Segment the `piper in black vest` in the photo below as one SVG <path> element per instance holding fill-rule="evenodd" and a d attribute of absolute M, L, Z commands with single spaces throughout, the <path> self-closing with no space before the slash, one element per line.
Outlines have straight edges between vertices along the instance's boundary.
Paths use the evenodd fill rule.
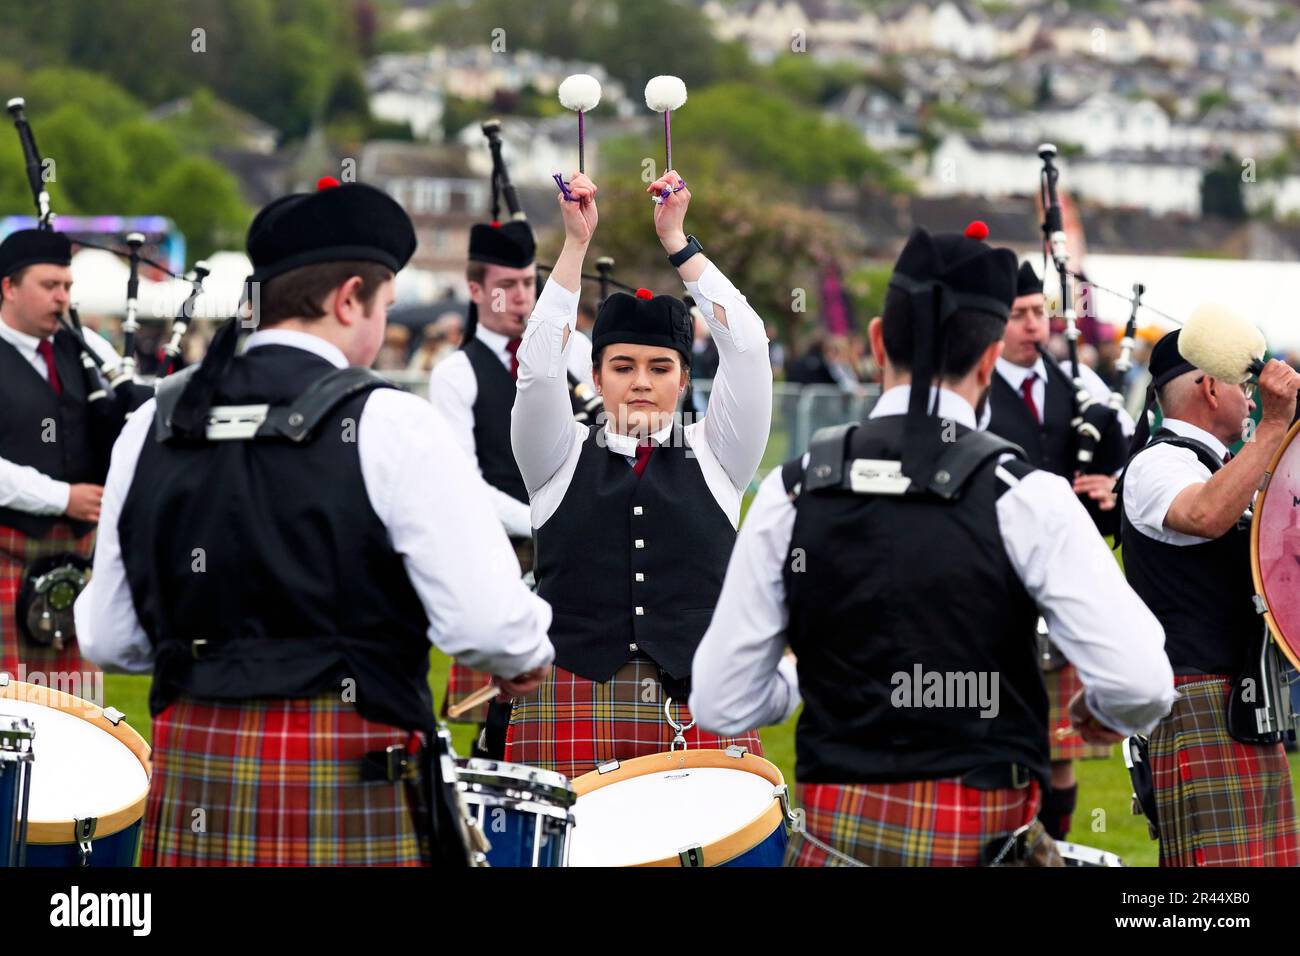
<path fill-rule="evenodd" d="M 1050 334 L 1042 281 L 1028 261 L 1020 264 L 1016 289 L 989 398 L 990 417 L 986 429 L 1021 446 L 1032 464 L 1072 481 L 1076 493 L 1092 502 L 1099 516 L 1114 512 L 1114 475 L 1079 474 L 1076 461 L 1075 402 L 1067 364 L 1046 360 L 1043 351 Z M 1069 702 L 1081 688 L 1077 670 L 1050 645 L 1050 637 L 1044 636 L 1041 661 L 1049 703 L 1048 725 L 1052 764 L 1051 784 L 1044 794 L 1040 818 L 1054 839 L 1066 838 L 1077 799 L 1077 787 L 1072 763 L 1073 759 L 1103 759 L 1111 755 L 1113 747 L 1088 743 L 1070 729 Z M 1081 364 L 1079 371 L 1091 394 L 1106 401 L 1110 391 L 1093 370 Z M 1135 426 L 1127 412 L 1119 412 L 1119 430 L 1106 439 L 1126 443 Z"/>
<path fill-rule="evenodd" d="M 507 759 L 579 776 L 611 758 L 622 760 L 669 750 L 675 736 L 667 717 L 683 727 L 693 722 L 686 704 L 691 657 L 710 619 L 735 536 L 742 496 L 760 460 L 771 423 L 771 375 L 763 323 L 743 297 L 684 233 L 683 220 L 691 195 L 674 171 L 647 188 L 667 201 L 654 205 L 656 234 L 709 323 L 721 359 L 706 417 L 683 428 L 675 415 L 688 379 L 693 329 L 683 300 L 642 290 L 611 295 L 600 308 L 591 343 L 595 380 L 606 405 L 602 423 L 590 428 L 572 421 L 563 372 L 565 352 L 584 339 L 574 331 L 583 259 L 597 224 L 596 188 L 588 177 L 576 173 L 568 189 L 577 202 L 560 201 L 566 232 L 564 249 L 529 321 L 520 352 L 520 374 L 512 424 L 512 444 L 529 492 L 536 537 L 539 594 L 552 604 L 557 667 L 538 691 L 515 698 L 507 745 Z M 694 727 L 683 734 L 690 747 L 724 747 L 734 742 L 761 753 L 758 735 L 742 728 L 723 741 Z"/>
<path fill-rule="evenodd" d="M 1034 622 L 1044 614 L 1088 688 L 1070 704 L 1075 723 L 1087 739 L 1117 739 L 1116 731 L 1153 726 L 1175 693 L 1158 623 L 1128 586 L 1066 480 L 1028 464 L 1014 445 L 974 429 L 992 378 L 1015 282 L 1015 254 L 990 248 L 970 235 L 932 235 L 918 228 L 905 245 L 890 281 L 883 314 L 869 326 L 872 354 L 883 370 L 885 390 L 867 421 L 818 432 L 809 453 L 767 476 L 747 514 L 712 622 L 694 658 L 691 706 L 703 726 L 718 733 L 784 721 L 803 703 L 797 731 L 797 797 L 803 825 L 795 828 L 787 861 L 799 865 L 973 865 L 993 861 L 1060 862 L 1052 842 L 1035 819 L 1039 792 L 1049 773 L 1045 694 L 1037 664 Z"/>
<path fill-rule="evenodd" d="M 1280 743 L 1248 743 L 1235 738 L 1227 714 L 1235 682 L 1260 650 L 1264 625 L 1253 604 L 1249 520 L 1243 517 L 1294 417 L 1300 375 L 1280 361 L 1270 361 L 1258 377 L 1263 409 L 1259 425 L 1234 458 L 1226 446 L 1241 439 L 1253 403 L 1246 387 L 1210 377 L 1180 355 L 1177 330 L 1163 337 L 1152 350 L 1148 406 L 1156 398 L 1163 414 L 1162 428 L 1132 458 L 1123 475 L 1121 535 L 1126 576 L 1162 623 L 1180 697 L 1150 736 L 1149 749 L 1162 866 L 1294 866 L 1300 863 L 1300 851 L 1288 761 Z M 1146 442 L 1145 427 L 1135 441 Z"/>
<path fill-rule="evenodd" d="M 435 408 L 365 370 L 380 349 L 397 273 L 415 249 L 414 229 L 402 208 L 377 188 L 327 179 L 315 193 L 287 196 L 262 209 L 250 228 L 248 247 L 261 300 L 243 355 L 235 355 L 238 319 L 221 328 L 201 365 L 166 379 L 156 398 L 133 414 L 117 446 L 105 489 L 102 532 L 93 581 L 76 606 L 86 654 L 107 668 L 152 673 L 153 774 L 144 822 L 143 865 L 416 865 L 456 854 L 432 763 L 433 704 L 428 684 L 429 644 L 496 674 L 509 692 L 536 686 L 554 653 L 545 635 L 550 610 L 525 588 L 482 484 Z M 192 827 L 195 807 L 205 809 L 204 828 Z"/>
<path fill-rule="evenodd" d="M 11 234 L 0 245 L 0 403 L 4 410 L 0 420 L 0 596 L 0 670 L 22 680 L 69 688 L 69 680 L 97 672 L 82 656 L 75 641 L 38 644 L 19 628 L 16 602 L 27 565 L 66 553 L 88 560 L 94 548 L 94 527 L 99 518 L 102 489 L 94 472 L 94 450 L 88 426 L 87 388 L 75 335 L 61 326 L 60 316 L 67 310 L 72 282 L 70 242 L 65 235 L 51 231 L 25 230 Z M 91 336 L 92 347 L 114 365 L 120 360 L 104 340 Z"/>
<path fill-rule="evenodd" d="M 490 488 L 497 515 L 515 546 L 523 573 L 533 570 L 533 545 L 527 493 L 510 445 L 510 411 L 514 401 L 518 364 L 516 356 L 527 319 L 536 304 L 535 242 L 527 221 L 480 223 L 471 227 L 466 275 L 470 298 L 470 309 L 462 349 L 434 367 L 430 382 L 430 398 L 452 427 L 458 444 L 476 465 Z M 489 683 L 491 676 L 453 661 L 443 705 L 443 714 Z M 508 708 L 498 704 L 499 710 L 479 738 L 477 752 L 484 756 L 501 757 Z M 579 343 L 567 353 L 566 364 L 571 375 L 591 386 L 590 344 Z M 489 705 L 483 704 L 461 714 L 456 720 L 479 724 L 488 720 Z"/>

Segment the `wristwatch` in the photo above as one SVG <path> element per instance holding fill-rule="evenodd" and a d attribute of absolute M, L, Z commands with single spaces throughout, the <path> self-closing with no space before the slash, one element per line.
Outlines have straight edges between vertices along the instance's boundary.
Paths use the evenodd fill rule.
<path fill-rule="evenodd" d="M 679 267 L 695 255 L 704 251 L 702 246 L 698 240 L 692 235 L 687 235 L 687 245 L 677 252 L 668 256 L 671 265 L 675 267 Z"/>

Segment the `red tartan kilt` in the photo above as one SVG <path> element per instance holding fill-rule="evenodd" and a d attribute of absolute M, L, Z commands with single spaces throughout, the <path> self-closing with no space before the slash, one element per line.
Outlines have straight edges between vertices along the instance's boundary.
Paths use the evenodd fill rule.
<path fill-rule="evenodd" d="M 32 538 L 12 528 L 0 526 L 0 672 L 7 672 L 17 680 L 61 687 L 59 675 L 98 674 L 99 669 L 84 659 L 76 643 L 72 641 L 60 651 L 38 645 L 20 635 L 16 614 L 16 606 L 25 568 L 32 560 L 71 551 L 89 560 L 93 552 L 95 537 L 93 530 L 80 538 L 75 537 L 69 524 L 61 521 L 55 523 L 44 538 Z M 32 681 L 33 672 L 45 675 L 45 681 Z"/>
<path fill-rule="evenodd" d="M 1282 744 L 1259 745 L 1237 742 L 1227 731 L 1226 706 L 1232 683 L 1225 676 L 1175 676 L 1180 697 L 1150 735 L 1150 756 L 1159 822 L 1160 866 L 1251 866 L 1288 867 L 1300 865 L 1300 847 L 1289 766 Z"/>
<path fill-rule="evenodd" d="M 334 693 L 314 698 L 216 703 L 181 698 L 153 719 L 153 773 L 144 817 L 141 866 L 420 866 L 427 860 L 417 829 L 418 797 L 412 784 L 361 780 L 360 763 L 364 753 L 394 745 L 412 745 L 412 735 L 403 730 L 367 721 Z"/>
<path fill-rule="evenodd" d="M 1051 761 L 1081 759 L 1104 759 L 1111 756 L 1113 749 L 1110 745 L 1088 743 L 1075 732 L 1059 740 L 1056 735 L 1057 729 L 1072 727 L 1068 712 L 1069 701 L 1084 687 L 1074 665 L 1067 663 L 1061 667 L 1043 674 L 1049 705 L 1048 729 Z"/>
<path fill-rule="evenodd" d="M 624 665 L 609 682 L 594 682 L 555 666 L 545 682 L 530 694 L 514 700 L 505 753 L 506 761 L 557 771 L 572 779 L 595 769 L 600 764 L 616 758 L 621 761 L 669 751 L 675 733 L 665 719 L 663 692 L 657 665 L 641 657 Z M 695 727 L 683 734 L 689 749 L 723 749 L 734 744 L 742 746 L 761 757 L 762 747 L 757 730 L 735 737 L 720 737 Z M 673 720 L 685 725 L 691 718 L 685 701 L 673 701 Z"/>
<path fill-rule="evenodd" d="M 987 846 L 1034 821 L 1039 805 L 1039 787 L 1036 781 L 1025 789 L 979 790 L 965 786 L 955 779 L 867 784 L 797 784 L 796 793 L 797 814 L 802 813 L 802 826 L 795 826 L 787 852 L 787 866 L 836 866 L 845 864 L 803 838 L 804 833 L 869 866 L 978 866 L 985 861 Z M 1032 825 L 1041 831 L 1041 822 Z"/>
<path fill-rule="evenodd" d="M 472 694 L 480 690 L 492 680 L 492 676 L 465 666 L 453 661 L 449 672 L 447 689 L 442 708 L 442 715 L 445 719 L 460 723 L 481 724 L 486 720 L 488 704 L 481 704 L 453 719 L 447 716 L 449 708 L 459 704 Z"/>

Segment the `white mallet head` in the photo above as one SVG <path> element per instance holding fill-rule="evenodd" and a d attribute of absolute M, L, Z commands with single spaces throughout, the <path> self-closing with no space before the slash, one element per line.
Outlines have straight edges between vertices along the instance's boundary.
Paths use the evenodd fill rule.
<path fill-rule="evenodd" d="M 558 96 L 561 103 L 565 108 L 575 111 L 589 111 L 595 109 L 601 98 L 601 85 L 595 77 L 587 74 L 573 74 L 562 81 L 558 88 Z"/>
<path fill-rule="evenodd" d="M 1179 350 L 1183 358 L 1216 379 L 1234 384 L 1245 382 L 1261 363 L 1266 350 L 1265 338 L 1259 328 L 1226 306 L 1206 302 L 1196 308 L 1181 329 L 1178 339 Z"/>
<path fill-rule="evenodd" d="M 679 108 L 687 101 L 687 91 L 684 82 L 676 76 L 662 75 L 653 78 L 647 82 L 645 89 L 645 99 L 648 107 L 657 112 L 671 111 Z"/>

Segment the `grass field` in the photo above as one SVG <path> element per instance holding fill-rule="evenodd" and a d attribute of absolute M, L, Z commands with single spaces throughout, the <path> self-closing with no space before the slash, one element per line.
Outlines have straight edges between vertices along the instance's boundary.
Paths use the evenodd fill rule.
<path fill-rule="evenodd" d="M 1133 816 L 1130 811 L 1130 788 L 1128 774 L 1117 748 L 1111 760 L 1076 762 L 1076 772 L 1079 782 L 1079 800 L 1071 838 L 1076 842 L 1117 853 L 1131 866 L 1154 866 L 1157 861 L 1156 843 L 1148 837 L 1144 818 Z M 110 675 L 105 678 L 106 705 L 116 707 L 127 715 L 128 722 L 148 739 L 151 735 L 147 701 L 150 678 Z M 764 729 L 762 735 L 766 757 L 779 766 L 793 789 L 794 771 L 794 718 L 786 724 Z M 431 657 L 431 684 L 439 706 L 445 688 L 448 660 L 435 651 Z M 456 750 L 463 755 L 470 751 L 472 729 L 465 725 L 452 725 Z M 1292 778 L 1297 781 L 1297 758 L 1292 754 Z"/>

